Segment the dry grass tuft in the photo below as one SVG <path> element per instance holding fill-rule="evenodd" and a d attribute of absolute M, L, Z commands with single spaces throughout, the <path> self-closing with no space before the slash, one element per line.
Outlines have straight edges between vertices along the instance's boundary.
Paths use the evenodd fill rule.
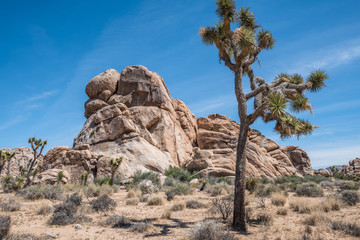
<path fill-rule="evenodd" d="M 326 221 L 326 218 L 320 214 L 319 213 L 315 213 L 310 216 L 306 217 L 303 222 L 306 225 L 312 226 L 316 226 L 320 224 L 321 223 Z"/>
<path fill-rule="evenodd" d="M 284 216 L 287 215 L 287 209 L 285 208 L 280 208 L 277 210 L 277 214 L 280 215 Z"/>
<path fill-rule="evenodd" d="M 173 211 L 180 211 L 184 210 L 186 206 L 184 202 L 176 202 L 178 203 L 174 203 L 170 210 Z"/>
<path fill-rule="evenodd" d="M 140 201 L 139 198 L 131 198 L 126 200 L 126 205 L 130 205 L 134 206 L 138 205 Z"/>
<path fill-rule="evenodd" d="M 142 195 L 140 190 L 138 190 L 130 189 L 127 194 L 127 198 L 134 198 L 141 197 L 141 195 Z"/>
<path fill-rule="evenodd" d="M 147 202 L 148 205 L 164 205 L 165 201 L 161 196 L 153 196 L 149 197 L 149 198 Z"/>
<path fill-rule="evenodd" d="M 287 200 L 287 199 L 283 194 L 279 193 L 273 193 L 271 197 L 271 201 L 273 205 L 278 206 L 284 206 Z"/>
<path fill-rule="evenodd" d="M 290 207 L 292 210 L 301 214 L 306 213 L 311 213 L 316 208 L 316 204 L 314 203 L 309 202 L 309 200 L 301 198 L 296 198 L 298 199 L 293 199 L 290 203 Z"/>
<path fill-rule="evenodd" d="M 165 211 L 161 217 L 163 219 L 171 219 L 171 214 L 173 213 L 169 210 Z"/>
<path fill-rule="evenodd" d="M 340 210 L 341 207 L 340 206 L 342 205 L 340 201 L 334 198 L 328 198 L 320 204 L 321 209 L 325 212 L 336 211 Z"/>

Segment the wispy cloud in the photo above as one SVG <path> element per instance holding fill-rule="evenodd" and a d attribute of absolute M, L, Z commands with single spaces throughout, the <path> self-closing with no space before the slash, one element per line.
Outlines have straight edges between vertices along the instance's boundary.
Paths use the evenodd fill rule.
<path fill-rule="evenodd" d="M 29 117 L 29 115 L 28 114 L 24 115 L 18 116 L 2 123 L 1 123 L 0 127 L 0 131 L 6 130 L 7 129 L 17 124 L 27 120 Z"/>
<path fill-rule="evenodd" d="M 36 95 L 32 96 L 20 101 L 16 102 L 15 104 L 19 105 L 20 104 L 30 103 L 40 100 L 45 99 L 56 94 L 57 92 L 57 90 L 53 90 L 51 91 L 46 91 Z"/>
<path fill-rule="evenodd" d="M 360 58 L 360 38 L 356 38 L 349 41 L 346 41 L 327 46 L 316 51 L 308 52 L 304 53 L 309 57 L 297 56 L 298 59 L 297 64 L 292 67 L 288 69 L 288 73 L 297 72 L 305 74 L 314 69 L 320 69 L 324 68 L 329 69 L 335 68 L 345 64 L 348 64 L 357 59 Z"/>
<path fill-rule="evenodd" d="M 354 99 L 352 100 L 344 101 L 331 104 L 328 104 L 319 108 L 316 108 L 315 111 L 317 113 L 331 112 L 335 112 L 336 110 L 353 109 L 360 107 L 360 99 Z"/>

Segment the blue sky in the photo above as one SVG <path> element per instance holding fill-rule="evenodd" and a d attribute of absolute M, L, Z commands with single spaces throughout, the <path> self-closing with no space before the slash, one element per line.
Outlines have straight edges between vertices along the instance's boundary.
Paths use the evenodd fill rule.
<path fill-rule="evenodd" d="M 184 0 L 180 1 L 158 0 L 136 1 L 67 1 L 14 1 L 2 0 L 0 4 L 0 23 L 2 34 L 0 41 L 1 102 L 0 129 L 0 148 L 27 146 L 27 138 L 34 136 L 49 140 L 48 148 L 63 145 L 72 146 L 73 139 L 81 129 L 85 121 L 83 104 L 88 99 L 84 91 L 87 82 L 93 77 L 109 68 L 114 68 L 120 71 L 126 66 L 141 64 L 160 74 L 164 79 L 173 97 L 183 100 L 197 117 L 215 113 L 225 114 L 238 121 L 231 72 L 223 64 L 219 64 L 216 48 L 202 45 L 198 32 L 200 26 L 211 25 L 217 22 L 213 0 Z M 308 152 L 315 168 L 337 164 L 346 164 L 350 160 L 360 156 L 360 97 L 359 93 L 360 39 L 360 1 L 355 0 L 339 1 L 332 0 L 302 1 L 277 0 L 273 1 L 259 0 L 237 1 L 238 6 L 250 7 L 256 15 L 259 24 L 272 32 L 276 40 L 275 48 L 260 55 L 261 65 L 256 65 L 254 73 L 270 82 L 279 72 L 300 73 L 306 77 L 311 70 L 321 68 L 326 70 L 330 76 L 325 89 L 317 94 L 307 93 L 315 109 L 314 115 L 303 115 L 320 127 L 309 137 L 282 141 L 272 130 L 274 125 L 257 121 L 253 126 L 266 136 L 277 141 L 283 146 L 293 144 L 299 146 Z"/>

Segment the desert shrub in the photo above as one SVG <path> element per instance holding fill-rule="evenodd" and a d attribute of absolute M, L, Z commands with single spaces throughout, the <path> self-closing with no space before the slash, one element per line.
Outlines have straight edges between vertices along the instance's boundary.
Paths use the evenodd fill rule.
<path fill-rule="evenodd" d="M 330 189 L 334 187 L 335 186 L 335 182 L 326 180 L 325 181 L 321 181 L 320 184 L 321 187 L 324 188 L 328 188 Z"/>
<path fill-rule="evenodd" d="M 164 186 L 172 186 L 179 182 L 180 181 L 171 177 L 166 177 L 164 182 Z"/>
<path fill-rule="evenodd" d="M 66 198 L 65 202 L 70 203 L 72 203 L 76 205 L 76 206 L 80 206 L 82 202 L 82 198 L 80 194 L 76 193 L 75 193 L 71 195 Z"/>
<path fill-rule="evenodd" d="M 163 219 L 171 219 L 171 214 L 173 213 L 169 210 L 165 211 L 161 217 Z"/>
<path fill-rule="evenodd" d="M 316 207 L 315 205 L 310 203 L 307 199 L 293 199 L 290 203 L 290 208 L 295 212 L 302 213 L 311 213 L 314 209 Z"/>
<path fill-rule="evenodd" d="M 141 196 L 139 200 L 141 201 L 139 202 L 147 202 L 150 196 L 151 195 L 148 194 Z"/>
<path fill-rule="evenodd" d="M 126 200 L 126 205 L 131 205 L 135 206 L 139 204 L 139 198 L 131 198 Z"/>
<path fill-rule="evenodd" d="M 62 190 L 52 185 L 32 185 L 18 192 L 23 198 L 31 200 L 44 199 L 56 200 L 60 200 L 62 198 L 62 194 L 63 194 Z"/>
<path fill-rule="evenodd" d="M 114 190 L 110 185 L 106 184 L 101 185 L 89 184 L 83 188 L 83 192 L 85 196 L 89 198 L 90 197 L 98 197 L 105 194 L 110 195 L 114 192 Z"/>
<path fill-rule="evenodd" d="M 272 225 L 273 221 L 273 218 L 271 214 L 266 212 L 261 213 L 257 214 L 256 218 L 257 222 L 263 225 L 268 226 Z"/>
<path fill-rule="evenodd" d="M 246 181 L 246 191 L 247 189 L 250 193 L 251 194 L 255 191 L 259 184 L 259 180 L 257 179 L 251 178 L 247 178 Z"/>
<path fill-rule="evenodd" d="M 237 240 L 236 236 L 227 230 L 222 226 L 211 220 L 207 220 L 205 221 L 197 224 L 189 230 L 191 231 L 189 239 L 190 240 Z"/>
<path fill-rule="evenodd" d="M 297 186 L 296 190 L 296 194 L 299 196 L 316 197 L 324 196 L 323 195 L 323 191 L 321 187 L 320 187 L 316 184 L 312 182 L 307 182 L 309 183 L 304 183 Z"/>
<path fill-rule="evenodd" d="M 198 178 L 198 172 L 191 172 L 183 168 L 175 167 L 171 166 L 165 171 L 164 175 L 168 177 L 168 178 L 172 178 L 178 180 L 182 182 L 189 182 L 194 179 L 197 178 Z"/>
<path fill-rule="evenodd" d="M 323 216 L 319 214 L 312 214 L 311 216 L 305 217 L 304 221 L 302 222 L 306 225 L 313 226 L 319 225 L 318 224 L 321 222 L 325 220 L 324 216 Z"/>
<path fill-rule="evenodd" d="M 52 206 L 48 205 L 43 205 L 45 206 L 40 207 L 37 212 L 38 215 L 46 215 L 50 214 L 53 210 Z"/>
<path fill-rule="evenodd" d="M 340 193 L 340 199 L 345 203 L 351 206 L 356 205 L 359 201 L 360 203 L 360 197 L 358 192 L 354 190 L 345 190 Z"/>
<path fill-rule="evenodd" d="M 277 214 L 279 215 L 283 215 L 283 216 L 287 215 L 287 209 L 285 208 L 280 208 L 277 210 Z"/>
<path fill-rule="evenodd" d="M 346 180 L 337 180 L 336 182 L 335 180 L 336 187 L 337 185 L 340 189 L 341 190 L 359 190 L 359 184 L 357 182 Z"/>
<path fill-rule="evenodd" d="M 11 220 L 10 216 L 0 216 L 0 239 L 2 239 L 8 235 L 11 225 Z"/>
<path fill-rule="evenodd" d="M 64 225 L 71 224 L 75 222 L 77 218 L 77 207 L 74 203 L 70 202 L 65 202 L 54 206 L 54 209 L 52 218 L 50 220 L 50 224 L 57 225 Z"/>
<path fill-rule="evenodd" d="M 164 203 L 164 199 L 160 196 L 151 196 L 150 198 L 149 196 L 148 202 L 147 200 L 148 205 L 163 205 Z"/>
<path fill-rule="evenodd" d="M 105 212 L 114 209 L 116 206 L 117 205 L 115 201 L 112 199 L 106 194 L 103 195 L 94 200 L 90 203 L 93 210 L 94 210 L 97 212 Z"/>
<path fill-rule="evenodd" d="M 360 226 L 355 223 L 346 223 L 338 221 L 336 221 L 332 223 L 332 229 L 335 230 L 340 230 L 344 232 L 346 234 L 356 237 L 360 237 Z"/>
<path fill-rule="evenodd" d="M 276 206 L 284 206 L 287 200 L 287 199 L 283 194 L 279 193 L 274 193 L 273 195 L 272 193 L 271 200 L 272 204 Z"/>
<path fill-rule="evenodd" d="M 340 210 L 341 202 L 340 203 L 337 199 L 333 198 L 328 198 L 326 199 L 322 202 L 320 206 L 323 211 L 325 212 L 336 211 Z"/>
<path fill-rule="evenodd" d="M 9 199 L 9 201 L 0 203 L 0 209 L 3 211 L 10 212 L 19 211 L 21 208 L 21 204 L 14 199 Z"/>
<path fill-rule="evenodd" d="M 278 186 L 271 184 L 269 185 L 259 185 L 255 192 L 255 195 L 259 197 L 270 197 L 272 193 L 279 192 L 281 192 L 281 190 Z"/>
<path fill-rule="evenodd" d="M 96 185 L 101 185 L 99 186 L 105 185 L 109 185 L 110 183 L 111 177 L 109 176 L 102 176 L 104 177 L 99 177 L 95 179 L 94 179 L 93 183 Z M 122 181 L 121 177 L 117 175 L 117 176 L 114 177 L 114 180 L 113 185 L 120 185 L 122 184 L 121 180 Z"/>
<path fill-rule="evenodd" d="M 3 177 L 0 182 L 3 188 L 4 192 L 12 192 L 18 190 L 22 187 L 24 182 L 25 182 L 25 178 L 21 176 L 18 176 L 14 177 L 11 175 L 7 175 Z"/>
<path fill-rule="evenodd" d="M 105 221 L 105 225 L 110 226 L 113 228 L 126 228 L 130 226 L 131 224 L 130 220 L 126 217 L 122 215 L 111 215 L 113 216 L 109 216 Z"/>
<path fill-rule="evenodd" d="M 141 195 L 141 191 L 132 189 L 130 189 L 127 194 L 127 198 L 131 198 L 140 197 Z"/>
<path fill-rule="evenodd" d="M 155 172 L 150 171 L 148 172 L 143 172 L 139 170 L 138 171 L 137 170 L 133 176 L 133 183 L 135 184 L 139 183 L 144 180 L 149 180 L 155 185 L 159 185 L 160 183 L 160 174 Z"/>
<path fill-rule="evenodd" d="M 308 182 L 314 182 L 318 184 L 323 181 L 327 180 L 329 178 L 319 175 L 305 175 L 304 178 L 305 181 Z"/>
<path fill-rule="evenodd" d="M 145 194 L 150 194 L 155 193 L 159 191 L 159 187 L 157 185 L 153 185 L 150 181 L 150 184 L 146 183 L 147 182 L 143 182 L 138 185 L 143 196 Z M 151 180 L 146 180 L 149 181 Z"/>
<path fill-rule="evenodd" d="M 211 200 L 212 204 L 212 208 L 211 211 L 221 214 L 223 220 L 227 220 L 232 213 L 233 212 L 233 208 L 234 200 L 232 196 L 225 196 L 227 197 L 215 198 Z"/>
<path fill-rule="evenodd" d="M 177 202 L 176 204 L 175 202 L 171 208 L 171 211 L 180 211 L 184 210 L 186 206 L 184 202 Z"/>
<path fill-rule="evenodd" d="M 303 178 L 295 175 L 291 175 L 289 176 L 283 176 L 279 178 L 276 179 L 275 182 L 277 184 L 291 183 L 296 184 L 300 184 L 305 182 L 306 180 Z"/>
<path fill-rule="evenodd" d="M 195 200 L 188 200 L 190 201 L 186 201 L 186 207 L 192 209 L 206 208 L 207 206 L 207 205 Z"/>
<path fill-rule="evenodd" d="M 137 232 L 142 233 L 147 231 L 153 227 L 153 225 L 149 222 L 145 222 L 141 223 L 137 223 L 130 226 L 131 230 Z"/>
<path fill-rule="evenodd" d="M 233 188 L 227 184 L 219 183 L 220 184 L 211 185 L 207 185 L 206 188 L 206 192 L 210 194 L 212 196 L 217 196 L 221 195 L 230 194 L 233 190 Z"/>
<path fill-rule="evenodd" d="M 187 183 L 185 183 L 179 182 L 174 185 L 170 187 L 169 186 L 165 192 L 168 201 L 172 200 L 176 195 L 187 195 L 192 194 L 193 190 Z"/>

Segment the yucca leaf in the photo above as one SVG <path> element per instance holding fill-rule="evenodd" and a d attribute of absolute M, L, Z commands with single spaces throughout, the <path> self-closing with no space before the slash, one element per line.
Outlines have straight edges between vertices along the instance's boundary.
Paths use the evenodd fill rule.
<path fill-rule="evenodd" d="M 311 83 L 309 89 L 312 92 L 316 92 L 320 90 L 321 88 L 326 86 L 325 81 L 327 78 L 328 80 L 328 76 L 324 70 L 317 70 L 312 72 L 311 72 L 308 78 L 307 77 L 307 82 Z"/>
<path fill-rule="evenodd" d="M 272 49 L 275 44 L 275 40 L 274 40 L 272 35 L 269 31 L 265 30 L 262 30 L 258 32 L 257 40 L 259 45 L 259 47 L 266 49 Z"/>
<path fill-rule="evenodd" d="M 289 79 L 290 83 L 299 84 L 300 84 L 304 83 L 304 81 L 301 75 L 299 74 L 294 74 L 290 76 Z"/>
<path fill-rule="evenodd" d="M 249 8 L 240 8 L 240 10 L 237 15 L 237 21 L 239 21 L 240 25 L 241 26 L 245 27 L 253 31 L 258 27 L 256 24 L 255 19 L 255 15 L 251 12 Z"/>
<path fill-rule="evenodd" d="M 285 99 L 284 95 L 279 92 L 272 92 L 267 96 L 267 100 L 269 107 L 268 107 L 271 112 L 274 116 L 279 117 L 283 116 L 285 113 L 287 102 L 286 97 Z"/>
<path fill-rule="evenodd" d="M 217 6 L 216 13 L 222 20 L 228 19 L 232 21 L 234 20 L 236 5 L 234 0 L 217 0 L 215 4 Z"/>
<path fill-rule="evenodd" d="M 290 102 L 290 106 L 292 111 L 297 113 L 302 111 L 309 110 L 311 114 L 312 112 L 312 107 L 310 103 L 309 102 L 308 98 L 307 98 L 301 94 L 297 93 L 294 97 Z"/>

